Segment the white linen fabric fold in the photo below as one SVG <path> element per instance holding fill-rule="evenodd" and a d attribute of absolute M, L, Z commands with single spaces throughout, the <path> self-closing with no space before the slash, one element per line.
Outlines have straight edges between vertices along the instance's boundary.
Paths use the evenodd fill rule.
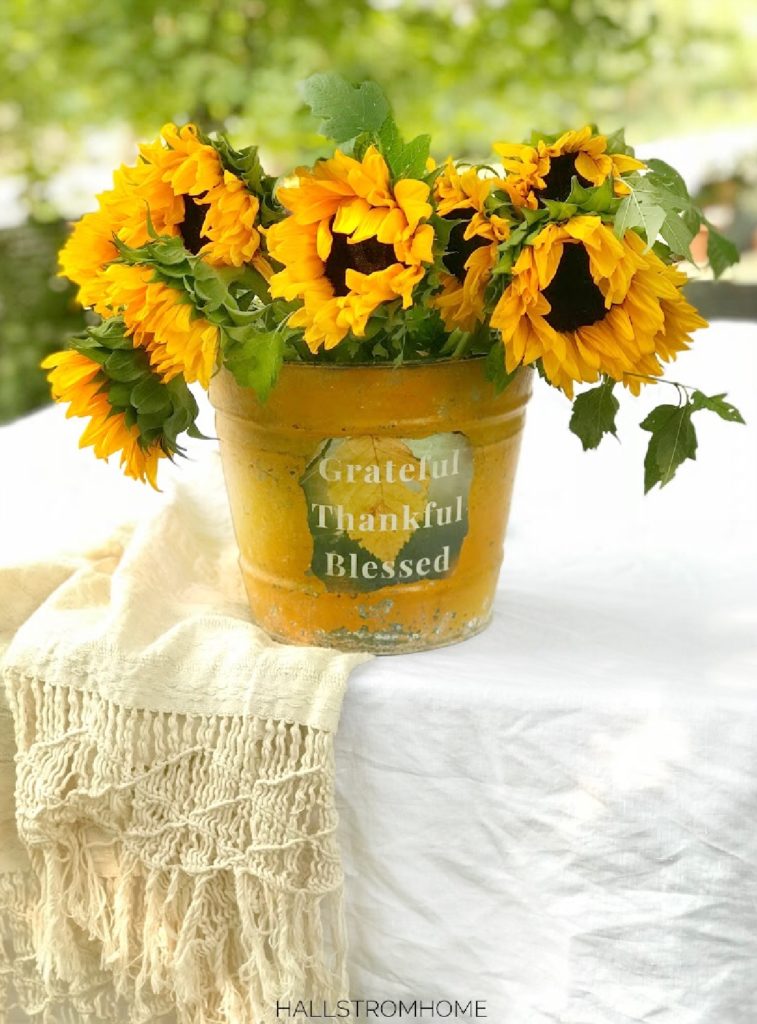
<path fill-rule="evenodd" d="M 188 473 L 135 529 L 125 528 L 85 558 L 5 569 L 0 583 L 5 623 L 29 612 L 35 590 L 42 603 L 16 632 L 3 657 L 3 672 L 16 743 L 15 813 L 20 842 L 12 841 L 16 864 L 6 859 L 5 904 L 15 908 L 5 936 L 18 949 L 5 956 L 6 1005 L 15 999 L 37 1019 L 152 1021 L 173 1010 L 179 1024 L 253 1024 L 276 1019 L 276 1001 L 309 998 L 335 1001 L 348 995 L 341 901 L 342 881 L 333 797 L 333 741 L 347 676 L 363 656 L 275 644 L 249 621 L 216 452 L 197 474 Z M 5 773 L 9 775 L 8 735 L 3 742 Z M 27 936 L 18 931 L 25 915 L 31 923 Z"/>

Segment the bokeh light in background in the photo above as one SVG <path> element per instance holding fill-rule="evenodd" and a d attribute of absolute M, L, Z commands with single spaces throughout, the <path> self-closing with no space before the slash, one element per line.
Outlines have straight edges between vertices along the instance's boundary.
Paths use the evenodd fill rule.
<path fill-rule="evenodd" d="M 156 136 L 164 121 L 194 119 L 207 128 L 224 128 L 237 143 L 258 143 L 271 170 L 282 171 L 317 154 L 322 143 L 300 99 L 297 85 L 313 71 L 336 70 L 355 80 L 374 78 L 384 86 L 408 135 L 430 130 L 436 156 L 488 157 L 492 139 L 519 139 L 534 126 L 549 132 L 595 120 L 605 132 L 625 124 L 629 141 L 676 163 L 746 252 L 755 246 L 757 191 L 752 169 L 757 163 L 757 6 L 749 0 L 514 0 L 208 0 L 189 5 L 183 0 L 0 0 L 4 35 L 0 69 L 0 420 L 14 417 L 45 400 L 46 388 L 36 365 L 79 321 L 70 289 L 53 275 L 65 221 L 92 207 L 94 191 L 108 187 L 113 166 L 134 157 L 136 139 Z"/>

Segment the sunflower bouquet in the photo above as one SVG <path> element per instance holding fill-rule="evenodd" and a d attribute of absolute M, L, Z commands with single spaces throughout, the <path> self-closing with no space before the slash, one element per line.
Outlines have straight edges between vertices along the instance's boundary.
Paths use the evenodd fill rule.
<path fill-rule="evenodd" d="M 682 294 L 687 275 L 677 268 L 703 224 L 708 228 L 708 258 L 716 277 L 739 257 L 733 245 L 706 222 L 676 170 L 659 160 L 638 161 L 620 131 L 605 137 L 591 125 L 557 135 L 536 134 L 526 143 L 494 142 L 491 165 L 432 160 L 429 135 L 403 140 L 383 92 L 371 81 L 355 87 L 337 75 L 316 75 L 305 83 L 304 98 L 337 148 L 331 154 L 278 180 L 264 171 L 256 148 L 235 149 L 223 136 L 207 136 L 193 125 L 165 125 L 157 142 L 140 146 L 138 162 L 115 172 L 113 188 L 98 197 L 99 208 L 80 219 L 61 253 L 61 272 L 78 286 L 78 299 L 89 311 L 86 329 L 45 361 L 54 399 L 69 404 L 68 415 L 90 419 L 80 441 L 103 459 L 116 454 L 127 475 L 156 485 L 159 460 L 182 454 L 181 435 L 197 436 L 197 403 L 188 385 L 206 387 L 221 366 L 265 401 L 285 360 L 350 364 L 415 362 L 483 357 L 493 389 L 505 390 L 521 367 L 530 366 L 574 402 L 569 427 L 589 449 L 615 430 L 618 385 L 638 396 L 691 341 L 691 332 L 707 324 Z M 681 463 L 697 450 L 692 414 L 707 409 L 730 421 L 743 422 L 737 409 L 720 396 L 675 383 L 677 402 L 657 406 L 640 425 L 651 434 L 645 464 L 645 489 L 668 483 Z"/>

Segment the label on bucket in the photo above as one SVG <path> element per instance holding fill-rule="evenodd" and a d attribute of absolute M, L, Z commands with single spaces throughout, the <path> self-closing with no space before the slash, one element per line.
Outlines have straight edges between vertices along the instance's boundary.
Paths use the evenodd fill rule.
<path fill-rule="evenodd" d="M 367 435 L 325 439 L 317 449 L 300 481 L 307 504 L 308 524 L 313 540 L 312 572 L 331 590 L 372 591 L 390 586 L 446 577 L 454 569 L 468 528 L 468 498 L 472 474 L 472 451 L 466 435 L 455 432 L 414 439 Z"/>

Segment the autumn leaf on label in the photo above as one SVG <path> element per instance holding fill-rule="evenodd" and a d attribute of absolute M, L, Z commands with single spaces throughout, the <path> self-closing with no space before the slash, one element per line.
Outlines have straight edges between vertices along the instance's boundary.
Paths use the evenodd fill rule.
<path fill-rule="evenodd" d="M 328 488 L 330 502 L 353 517 L 353 528 L 346 531 L 348 535 L 381 560 L 394 560 L 414 532 L 412 517 L 424 513 L 430 480 L 418 480 L 421 462 L 403 441 L 396 438 L 362 436 L 346 439 L 333 446 L 329 453 L 333 470 L 340 470 L 340 479 L 330 481 Z M 413 470 L 405 470 L 404 475 L 415 477 L 405 482 L 398 478 L 402 466 L 413 466 Z M 347 469 L 349 465 L 362 468 L 353 470 L 354 481 L 349 482 Z M 380 530 L 380 526 L 392 526 L 396 524 L 397 528 Z"/>

